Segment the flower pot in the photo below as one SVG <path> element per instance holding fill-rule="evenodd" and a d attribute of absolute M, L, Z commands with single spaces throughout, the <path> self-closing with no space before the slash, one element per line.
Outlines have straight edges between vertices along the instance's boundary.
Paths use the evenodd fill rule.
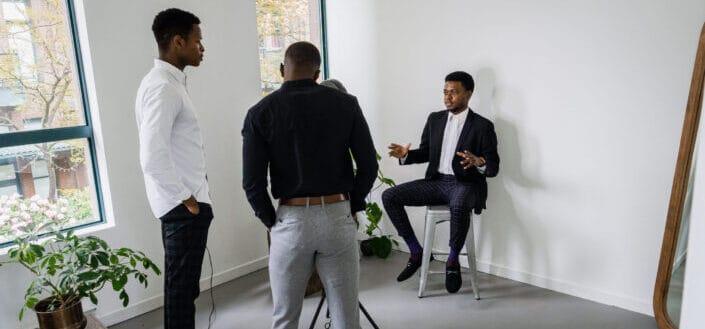
<path fill-rule="evenodd" d="M 364 240 L 360 242 L 360 247 L 361 251 L 364 256 L 369 256 L 374 255 L 380 258 L 385 259 L 390 255 L 392 248 L 392 241 L 389 236 L 374 236 L 374 237 Z"/>
<path fill-rule="evenodd" d="M 34 309 L 37 315 L 40 329 L 84 329 L 87 324 L 87 320 L 83 313 L 82 306 L 80 300 L 65 308 L 49 310 L 49 306 L 54 298 L 50 297 L 39 302 L 35 305 Z"/>
<path fill-rule="evenodd" d="M 362 240 L 360 243 L 360 248 L 362 255 L 367 256 L 371 256 L 375 253 L 374 252 L 372 244 L 372 239 L 365 239 L 367 240 Z"/>

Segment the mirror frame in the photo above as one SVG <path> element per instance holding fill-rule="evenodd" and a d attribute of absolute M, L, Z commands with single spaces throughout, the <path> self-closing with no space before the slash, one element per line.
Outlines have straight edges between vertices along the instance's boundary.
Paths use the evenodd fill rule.
<path fill-rule="evenodd" d="M 690 88 L 676 165 L 667 217 L 654 292 L 653 301 L 654 313 L 659 329 L 677 329 L 667 312 L 667 298 L 671 277 L 678 235 L 680 229 L 683 210 L 692 162 L 703 99 L 703 86 L 705 79 L 705 23 L 701 30 Z"/>

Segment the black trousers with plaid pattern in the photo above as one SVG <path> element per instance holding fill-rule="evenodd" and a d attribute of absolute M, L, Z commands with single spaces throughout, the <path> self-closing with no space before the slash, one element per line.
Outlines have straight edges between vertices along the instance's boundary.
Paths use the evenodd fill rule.
<path fill-rule="evenodd" d="M 195 329 L 195 306 L 194 302 L 200 292 L 199 284 L 203 259 L 207 241 L 208 230 L 213 217 L 213 213 L 210 205 L 205 203 L 199 203 L 200 213 L 196 215 L 191 214 L 182 203 L 160 218 L 161 222 L 163 244 L 165 252 L 164 289 L 164 329 Z"/>
<path fill-rule="evenodd" d="M 404 206 L 448 205 L 451 213 L 449 246 L 458 252 L 463 248 L 469 227 L 470 213 L 476 200 L 476 191 L 472 186 L 458 181 L 453 175 L 442 175 L 435 179 L 421 179 L 401 184 L 385 190 L 382 196 L 383 205 L 390 219 L 400 235 L 405 239 L 415 235 Z"/>

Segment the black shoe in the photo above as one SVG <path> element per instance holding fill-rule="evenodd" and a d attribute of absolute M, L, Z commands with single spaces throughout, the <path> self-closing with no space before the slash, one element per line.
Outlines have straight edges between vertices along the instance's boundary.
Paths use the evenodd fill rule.
<path fill-rule="evenodd" d="M 422 261 L 421 262 L 421 257 L 414 259 L 410 257 L 405 267 L 402 271 L 397 277 L 397 281 L 400 282 L 404 281 L 411 277 L 418 269 L 421 265 Z"/>
<path fill-rule="evenodd" d="M 462 284 L 462 281 L 459 264 L 454 264 L 446 267 L 446 279 L 445 283 L 447 291 L 450 293 L 456 293 L 460 288 Z"/>
<path fill-rule="evenodd" d="M 398 276 L 397 279 L 398 283 L 406 280 L 415 274 L 415 273 L 422 264 L 421 259 L 423 258 L 419 257 L 416 260 L 411 257 L 410 257 L 406 265 L 406 266 Z M 433 261 L 434 260 L 433 255 L 431 255 L 429 260 Z"/>

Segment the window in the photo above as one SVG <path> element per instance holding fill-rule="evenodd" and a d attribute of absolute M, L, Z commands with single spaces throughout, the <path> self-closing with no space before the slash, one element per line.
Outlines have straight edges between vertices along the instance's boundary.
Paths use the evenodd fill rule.
<path fill-rule="evenodd" d="M 17 237 L 29 232 L 42 234 L 41 227 L 48 223 L 59 224 L 64 230 L 102 222 L 102 205 L 94 154 L 93 132 L 87 104 L 72 5 L 72 0 L 0 0 L 0 247 L 9 244 Z"/>
<path fill-rule="evenodd" d="M 283 83 L 279 68 L 283 60 L 285 50 L 290 44 L 300 41 L 307 41 L 316 45 L 321 52 L 322 58 L 322 77 L 327 78 L 327 57 L 325 37 L 325 0 L 256 0 L 260 63 L 261 73 L 261 86 L 264 96 L 277 88 Z"/>

